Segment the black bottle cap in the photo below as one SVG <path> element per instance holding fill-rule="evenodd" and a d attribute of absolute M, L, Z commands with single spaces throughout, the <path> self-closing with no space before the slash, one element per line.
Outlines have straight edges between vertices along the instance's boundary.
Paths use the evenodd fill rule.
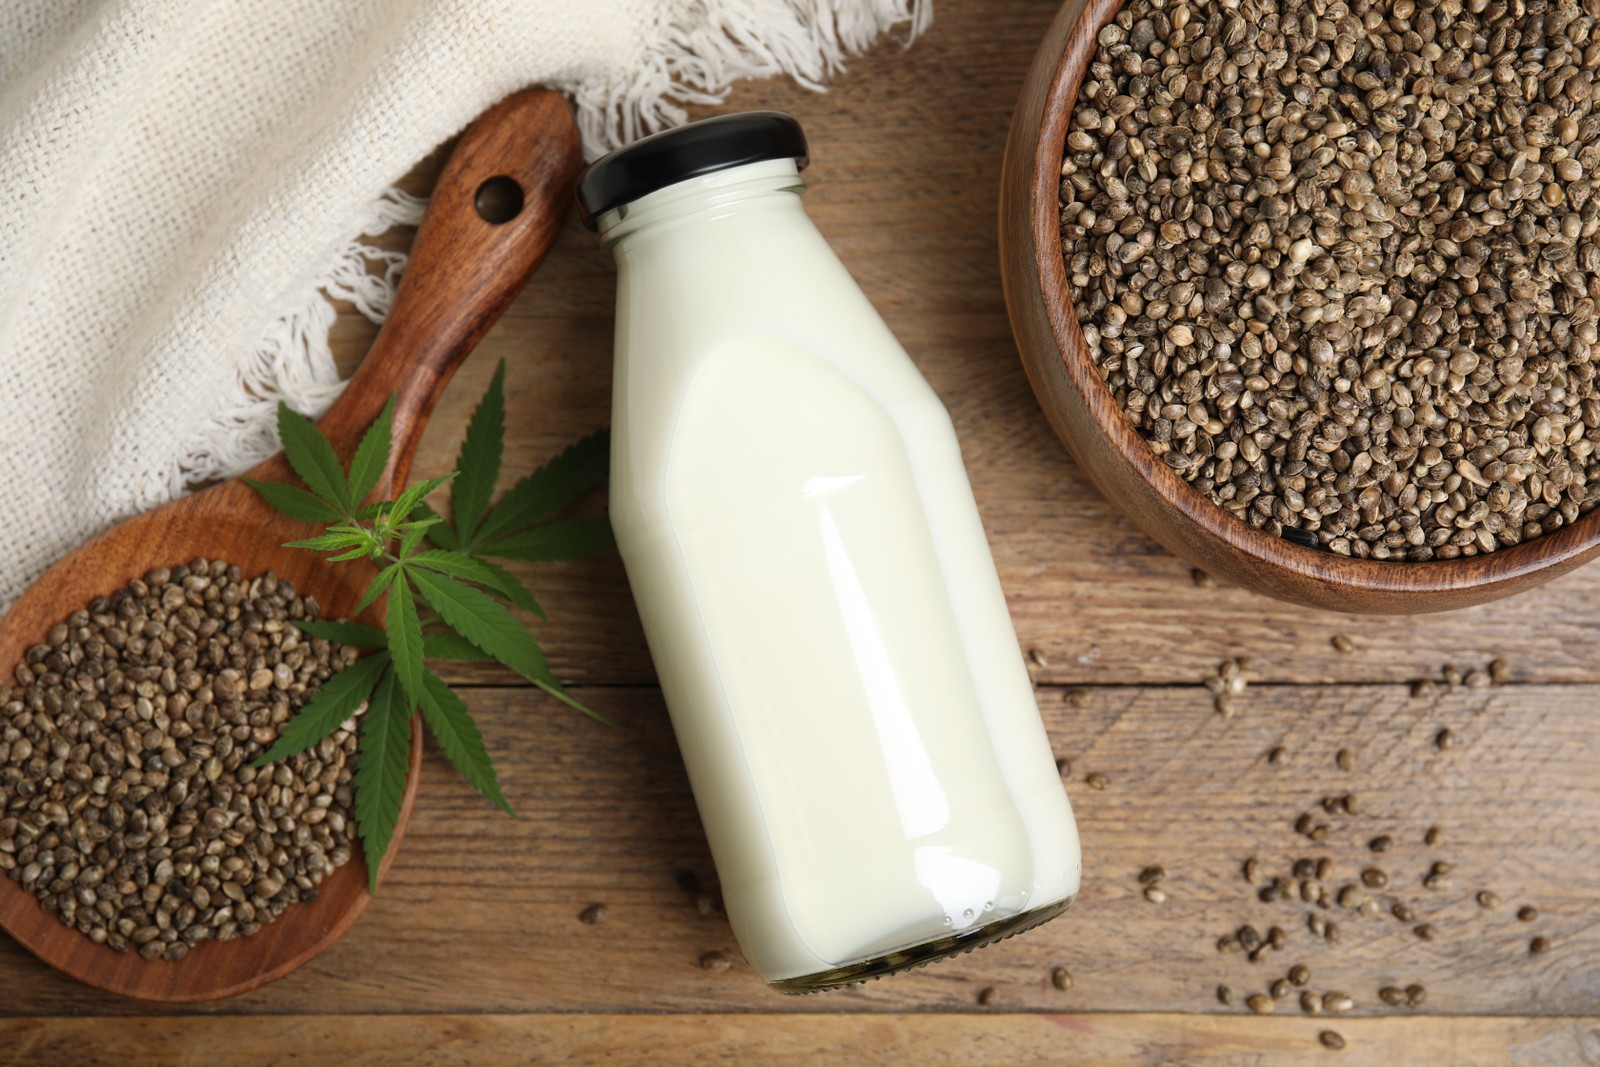
<path fill-rule="evenodd" d="M 585 227 L 595 229 L 598 217 L 607 211 L 687 179 L 751 163 L 793 158 L 802 169 L 808 162 L 808 148 L 800 124 L 789 114 L 771 110 L 744 112 L 707 119 L 643 138 L 592 163 L 579 178 L 577 197 Z"/>

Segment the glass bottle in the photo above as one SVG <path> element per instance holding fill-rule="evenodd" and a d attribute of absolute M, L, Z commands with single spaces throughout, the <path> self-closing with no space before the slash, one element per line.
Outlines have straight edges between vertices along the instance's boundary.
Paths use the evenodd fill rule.
<path fill-rule="evenodd" d="M 1077 894 L 1081 865 L 1075 821 L 1055 766 L 947 411 L 805 214 L 800 198 L 807 147 L 798 123 L 779 112 L 753 112 L 708 120 L 645 139 L 590 166 L 580 183 L 580 206 L 619 265 L 610 515 L 720 878 L 727 913 L 748 961 L 772 986 L 791 993 L 831 988 L 917 965 L 1016 933 L 1061 914 Z"/>

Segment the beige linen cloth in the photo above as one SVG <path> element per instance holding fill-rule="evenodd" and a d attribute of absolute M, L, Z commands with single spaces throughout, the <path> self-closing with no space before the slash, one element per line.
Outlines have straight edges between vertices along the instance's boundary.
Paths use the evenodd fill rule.
<path fill-rule="evenodd" d="M 361 239 L 420 216 L 420 204 L 388 185 L 503 95 L 534 83 L 561 89 L 575 100 L 589 155 L 683 119 L 681 104 L 714 100 L 735 79 L 786 74 L 816 88 L 852 54 L 889 31 L 908 41 L 930 18 L 928 4 L 910 0 L 0 0 L 0 545 L 0 611 L 65 550 L 124 517 L 166 502 L 196 483 L 240 471 L 277 448 L 273 412 L 280 397 L 307 414 L 319 414 L 342 388 L 326 343 L 333 296 L 350 300 L 375 320 L 385 314 L 405 258 L 370 248 Z"/>

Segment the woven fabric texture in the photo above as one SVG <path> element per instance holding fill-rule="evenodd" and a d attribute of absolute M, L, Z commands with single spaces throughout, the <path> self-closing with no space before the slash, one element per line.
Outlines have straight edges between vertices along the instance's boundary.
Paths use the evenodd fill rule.
<path fill-rule="evenodd" d="M 59 555 L 121 518 L 166 502 L 197 483 L 238 472 L 277 448 L 273 412 L 280 397 L 311 416 L 324 410 L 341 388 L 326 340 L 335 295 L 382 319 L 405 258 L 368 247 L 362 238 L 420 217 L 421 205 L 389 185 L 500 97 L 531 84 L 558 88 L 574 98 L 589 155 L 682 120 L 684 104 L 714 100 L 736 79 L 786 74 L 818 88 L 849 56 L 889 31 L 909 41 L 931 14 L 916 0 L 34 0 L 0 2 L 0 494 L 0 540 L 13 547 L 0 574 L 0 610 Z"/>

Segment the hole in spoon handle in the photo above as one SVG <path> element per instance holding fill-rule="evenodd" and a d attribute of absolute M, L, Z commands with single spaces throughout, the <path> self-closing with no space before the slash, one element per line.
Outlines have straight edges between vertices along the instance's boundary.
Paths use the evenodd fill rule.
<path fill-rule="evenodd" d="M 343 395 L 320 423 L 340 456 L 348 456 L 392 393 L 396 395 L 391 460 L 383 485 L 404 481 L 425 420 L 457 366 L 516 296 L 542 260 L 573 208 L 573 190 L 581 163 L 580 140 L 569 103 L 558 93 L 533 89 L 509 96 L 474 121 L 464 132 L 442 169 L 412 248 L 410 262 L 385 325 Z"/>
<path fill-rule="evenodd" d="M 480 218 L 492 225 L 500 225 L 512 220 L 522 211 L 524 204 L 524 194 L 521 186 L 515 179 L 507 175 L 498 175 L 483 182 L 478 188 L 474 198 L 474 206 Z"/>

